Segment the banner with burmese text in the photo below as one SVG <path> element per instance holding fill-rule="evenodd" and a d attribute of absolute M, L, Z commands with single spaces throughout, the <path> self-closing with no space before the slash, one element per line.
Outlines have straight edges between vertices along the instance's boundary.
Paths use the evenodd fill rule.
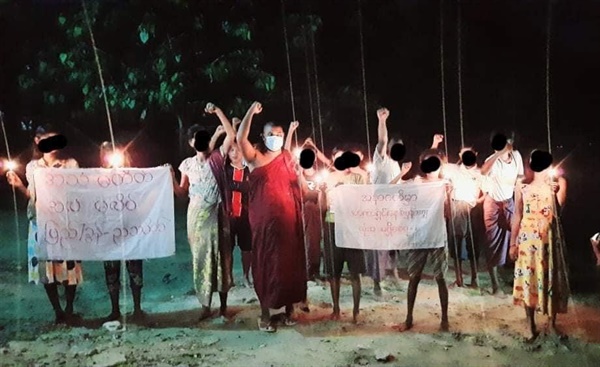
<path fill-rule="evenodd" d="M 370 250 L 400 250 L 437 248 L 446 246 L 448 242 L 444 214 L 444 203 L 446 195 L 445 181 L 432 183 L 407 183 L 396 185 L 341 185 L 330 191 L 332 207 L 335 217 L 335 238 L 337 247 Z"/>
<path fill-rule="evenodd" d="M 63 169 L 51 168 L 37 169 L 34 173 L 34 179 L 38 233 L 37 250 L 39 258 L 43 260 L 127 260 L 168 257 L 175 253 L 174 205 L 172 177 L 169 167 L 150 168 L 86 169 Z"/>

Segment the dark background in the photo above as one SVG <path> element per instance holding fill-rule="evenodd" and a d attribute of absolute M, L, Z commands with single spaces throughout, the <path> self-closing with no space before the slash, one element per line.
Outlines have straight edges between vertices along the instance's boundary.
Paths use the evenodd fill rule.
<path fill-rule="evenodd" d="M 546 48 L 549 1 L 533 0 L 446 1 L 442 3 L 448 150 L 452 161 L 460 147 L 460 134 L 457 65 L 457 44 L 458 6 L 461 14 L 462 54 L 462 90 L 465 143 L 474 145 L 482 159 L 490 153 L 489 138 L 495 130 L 515 134 L 517 146 L 525 158 L 533 148 L 547 148 L 546 105 Z M 599 134 L 600 30 L 600 4 L 596 1 L 562 0 L 552 2 L 550 42 L 550 111 L 552 151 L 570 185 L 568 203 L 563 213 L 574 290 L 582 292 L 595 289 L 598 283 L 588 238 L 600 228 L 596 214 L 600 192 L 598 188 L 598 146 L 594 139 Z M 411 159 L 428 146 L 434 133 L 443 133 L 442 94 L 440 75 L 440 2 L 423 0 L 373 1 L 362 0 L 361 4 L 370 142 L 372 151 L 376 142 L 376 109 L 383 105 L 391 110 L 389 124 L 390 134 L 404 138 Z M 83 106 L 74 103 L 54 109 L 22 90 L 17 79 L 48 44 L 62 42 L 55 18 L 63 12 L 81 9 L 80 1 L 0 1 L 0 105 L 4 112 L 10 147 L 23 166 L 28 161 L 31 133 L 21 131 L 20 122 L 32 119 L 35 124 L 49 122 L 62 126 L 70 141 L 71 152 L 85 167 L 94 165 L 96 148 L 101 141 L 109 139 L 105 112 L 73 114 Z M 363 98 L 358 1 L 287 0 L 285 6 L 290 44 L 295 32 L 290 16 L 311 14 L 319 18 L 322 25 L 314 35 L 318 73 L 324 145 L 327 151 L 339 144 L 358 143 L 367 146 Z M 264 103 L 265 110 L 256 123 L 274 120 L 287 126 L 292 116 L 280 1 L 202 1 L 190 11 L 214 18 L 252 19 L 253 46 L 263 53 L 261 68 L 275 75 L 276 87 L 270 94 L 254 90 L 243 80 L 229 82 L 226 87 L 200 81 L 194 86 L 198 101 L 211 101 L 227 107 L 236 95 L 248 103 L 257 98 Z M 118 141 L 126 142 L 137 136 L 130 151 L 135 162 L 149 166 L 168 162 L 176 166 L 184 156 L 179 144 L 179 130 L 173 122 L 176 110 L 167 110 L 156 113 L 144 123 L 120 114 L 114 123 Z M 302 139 L 319 130 L 311 50 L 291 44 L 290 53 L 297 119 L 302 123 L 298 136 Z M 124 47 L 119 30 L 96 29 L 98 47 Z M 195 123 L 217 126 L 214 118 L 201 115 L 201 105 L 190 103 L 184 118 L 185 127 Z M 11 191 L 3 178 L 0 182 L 0 209 L 11 210 Z M 159 13 L 159 22 L 178 22 L 167 13 Z M 139 6 L 150 9 L 159 3 L 148 1 Z M 204 35 L 211 39 L 213 30 L 207 28 Z M 139 20 L 131 13 L 132 28 Z M 219 46 L 206 42 L 206 48 L 213 49 Z"/>

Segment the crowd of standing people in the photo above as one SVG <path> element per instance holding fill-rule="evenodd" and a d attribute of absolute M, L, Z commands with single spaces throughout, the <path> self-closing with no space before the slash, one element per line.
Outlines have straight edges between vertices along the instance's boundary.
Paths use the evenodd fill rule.
<path fill-rule="evenodd" d="M 174 195 L 189 199 L 187 214 L 187 236 L 192 256 L 194 288 L 201 306 L 200 321 L 210 317 L 213 293 L 219 293 L 221 316 L 227 316 L 227 294 L 233 284 L 233 249 L 237 245 L 241 251 L 245 285 L 254 287 L 261 309 L 258 326 L 261 331 L 275 332 L 278 324 L 289 326 L 295 325 L 294 305 L 300 304 L 302 310 L 308 311 L 307 281 L 325 278 L 329 281 L 333 303 L 332 320 L 340 319 L 340 291 L 343 269 L 347 264 L 353 295 L 353 321 L 357 322 L 360 310 L 361 276 L 372 277 L 375 296 L 382 295 L 381 282 L 388 278 L 397 279 L 401 259 L 407 262 L 408 286 L 406 320 L 398 327 L 401 331 L 411 329 L 418 286 L 426 265 L 430 261 L 439 292 L 441 308 L 440 329 L 449 330 L 447 273 L 449 254 L 453 258 L 457 286 L 464 286 L 462 262 L 469 259 L 471 280 L 468 286 L 479 287 L 477 260 L 482 249 L 491 281 L 491 294 L 499 292 L 498 268 L 514 260 L 513 303 L 525 307 L 533 340 L 538 334 L 535 319 L 536 311 L 549 315 L 551 327 L 555 328 L 556 314 L 566 312 L 569 289 L 564 253 L 565 247 L 559 215 L 567 194 L 566 180 L 553 172 L 551 153 L 539 150 L 532 151 L 527 166 L 509 138 L 497 133 L 490 142 L 494 151 L 479 168 L 477 154 L 473 147 L 462 147 L 457 162 L 450 163 L 446 153 L 438 147 L 445 137 L 435 133 L 431 147 L 419 156 L 419 175 L 408 179 L 413 163 L 405 160 L 406 147 L 398 137 L 389 138 L 387 123 L 391 112 L 384 108 L 377 110 L 378 139 L 370 169 L 365 166 L 363 153 L 351 146 L 334 148 L 329 157 L 309 138 L 298 148 L 302 154 L 293 154 L 292 141 L 299 124 L 292 121 L 288 129 L 271 122 L 264 123 L 258 143 L 250 140 L 251 126 L 264 107 L 255 101 L 242 119 L 229 119 L 219 107 L 209 103 L 204 111 L 219 118 L 220 124 L 214 133 L 196 124 L 188 130 L 188 142 L 196 153 L 179 164 L 179 175 L 172 169 Z M 400 251 L 362 250 L 346 248 L 335 241 L 336 221 L 331 198 L 339 185 L 400 185 L 410 182 L 415 184 L 444 181 L 447 193 L 444 201 L 446 226 L 438 230 L 448 232 L 448 243 L 445 247 Z M 36 234 L 34 170 L 46 167 L 77 168 L 76 160 L 59 157 L 62 135 L 53 128 L 39 129 L 34 141 L 36 155 L 26 168 L 27 185 L 12 171 L 7 174 L 8 182 L 29 198 L 29 281 L 43 283 L 59 324 L 77 321 L 72 307 L 77 286 L 83 279 L 80 260 L 44 261 L 37 258 L 35 252 Z M 112 307 L 108 320 L 119 320 L 120 261 L 105 263 L 106 279 Z M 142 318 L 141 297 L 143 267 L 141 259 L 127 261 L 134 306 L 134 317 Z M 473 237 L 473 209 L 479 205 L 483 205 L 484 244 Z M 110 144 L 103 144 L 100 153 L 102 168 L 115 166 L 107 157 L 113 152 Z M 61 307 L 57 286 L 65 285 L 66 308 Z M 126 159 L 119 167 L 131 165 Z"/>

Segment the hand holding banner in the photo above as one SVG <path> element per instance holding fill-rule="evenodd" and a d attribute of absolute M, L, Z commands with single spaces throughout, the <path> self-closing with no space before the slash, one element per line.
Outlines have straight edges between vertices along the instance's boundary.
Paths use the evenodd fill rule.
<path fill-rule="evenodd" d="M 444 181 L 428 183 L 409 183 L 398 185 L 343 185 L 338 187 L 330 193 L 332 204 L 332 210 L 335 214 L 336 244 L 339 247 L 370 250 L 400 250 L 434 248 L 447 246 L 447 235 L 444 214 L 444 204 L 446 196 L 446 185 Z"/>
<path fill-rule="evenodd" d="M 174 212 L 173 193 L 171 174 L 168 167 L 114 169 L 39 169 L 34 172 L 38 234 L 38 253 L 40 259 L 55 260 L 65 259 L 74 260 L 127 260 L 166 257 L 175 254 Z"/>

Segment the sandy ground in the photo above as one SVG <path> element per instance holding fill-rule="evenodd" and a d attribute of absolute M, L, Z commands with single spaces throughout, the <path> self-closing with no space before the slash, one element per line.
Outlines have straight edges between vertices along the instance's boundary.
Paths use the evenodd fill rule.
<path fill-rule="evenodd" d="M 341 296 L 343 316 L 341 321 L 329 321 L 331 299 L 328 284 L 309 282 L 310 313 L 297 310 L 298 326 L 279 327 L 277 333 L 267 334 L 257 330 L 258 304 L 253 289 L 242 286 L 238 255 L 235 274 L 238 285 L 230 291 L 228 318 L 214 318 L 198 323 L 198 303 L 192 289 L 190 259 L 183 228 L 177 227 L 178 252 L 175 257 L 146 261 L 143 306 L 149 317 L 141 324 L 132 324 L 125 317 L 121 330 L 111 331 L 102 326 L 102 317 L 111 312 L 101 263 L 84 263 L 85 282 L 78 290 L 75 310 L 85 318 L 82 327 L 52 326 L 53 314 L 42 287 L 26 284 L 25 248 L 15 245 L 11 213 L 0 213 L 0 243 L 3 249 L 0 256 L 0 366 L 278 366 L 349 366 L 372 365 L 417 366 L 600 366 L 600 310 L 597 296 L 575 296 L 568 314 L 559 316 L 559 325 L 569 338 L 561 339 L 546 332 L 544 317 L 537 320 L 543 333 L 534 344 L 523 343 L 526 327 L 524 311 L 512 305 L 509 296 L 491 296 L 472 289 L 450 288 L 450 332 L 439 332 L 439 302 L 436 284 L 430 279 L 423 279 L 417 298 L 414 328 L 404 334 L 393 329 L 406 315 L 406 280 L 385 285 L 383 299 L 374 298 L 371 281 L 364 277 L 360 321 L 358 325 L 351 324 L 351 290 L 349 282 L 343 282 Z M 122 312 L 131 309 L 129 290 L 122 295 Z M 454 279 L 453 271 L 448 271 L 448 284 Z M 481 283 L 486 286 L 486 276 L 481 272 Z"/>

